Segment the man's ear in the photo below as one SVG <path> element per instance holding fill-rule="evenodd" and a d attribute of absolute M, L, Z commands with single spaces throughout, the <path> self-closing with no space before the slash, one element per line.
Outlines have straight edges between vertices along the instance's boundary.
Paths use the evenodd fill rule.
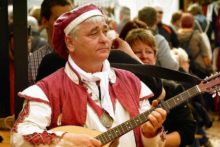
<path fill-rule="evenodd" d="M 75 48 L 74 50 L 74 45 L 73 40 L 71 36 L 67 35 L 66 37 L 65 35 L 65 41 L 67 49 L 68 47 L 69 52 L 74 52 Z"/>

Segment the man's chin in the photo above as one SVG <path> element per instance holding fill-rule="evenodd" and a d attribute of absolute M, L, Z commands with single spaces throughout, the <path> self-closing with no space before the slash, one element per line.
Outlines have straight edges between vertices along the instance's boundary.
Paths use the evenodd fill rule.
<path fill-rule="evenodd" d="M 104 52 L 106 53 L 103 53 L 99 55 L 99 59 L 103 60 L 103 61 L 107 59 L 109 56 L 109 52 Z"/>

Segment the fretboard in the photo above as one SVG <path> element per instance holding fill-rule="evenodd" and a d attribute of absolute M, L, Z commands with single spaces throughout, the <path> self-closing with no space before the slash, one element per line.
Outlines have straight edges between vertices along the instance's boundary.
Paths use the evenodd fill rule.
<path fill-rule="evenodd" d="M 123 123 L 101 134 L 95 137 L 97 139 L 101 141 L 102 143 L 102 145 L 104 145 L 125 134 L 130 131 L 139 126 L 148 120 L 148 115 L 156 108 L 152 108 L 154 109 L 151 109 L 142 113 L 134 118 Z M 193 87 L 171 98 L 165 101 L 158 105 L 158 107 L 162 107 L 164 109 L 168 112 L 169 112 L 169 110 L 187 101 L 188 101 L 188 99 L 193 97 L 199 94 L 200 92 L 199 88 L 197 85 Z"/>

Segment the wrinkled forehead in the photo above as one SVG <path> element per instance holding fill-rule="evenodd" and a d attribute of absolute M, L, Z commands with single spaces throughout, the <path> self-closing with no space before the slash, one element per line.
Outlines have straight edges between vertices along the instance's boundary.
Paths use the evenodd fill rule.
<path fill-rule="evenodd" d="M 87 19 L 77 26 L 77 29 L 79 29 L 79 28 L 84 30 L 88 30 L 96 28 L 96 29 L 100 28 L 101 29 L 106 29 L 104 28 L 108 29 L 109 27 L 107 23 L 106 24 L 106 19 L 102 16 L 94 16 L 92 17 L 91 17 Z"/>
<path fill-rule="evenodd" d="M 94 22 L 97 23 L 95 22 L 100 23 L 106 23 L 106 20 L 104 16 L 94 16 L 92 17 L 91 17 L 82 22 L 83 23 L 84 22 L 91 23 L 89 22 L 94 23 Z"/>

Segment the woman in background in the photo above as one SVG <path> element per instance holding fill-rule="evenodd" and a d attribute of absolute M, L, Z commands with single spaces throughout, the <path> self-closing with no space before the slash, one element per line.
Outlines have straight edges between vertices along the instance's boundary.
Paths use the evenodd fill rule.
<path fill-rule="evenodd" d="M 196 128 L 194 119 L 193 118 L 192 114 L 188 106 L 188 102 L 171 110 L 164 124 L 164 127 L 167 132 L 168 130 L 167 139 L 165 146 L 184 146 L 192 144 L 194 139 L 195 128 Z M 156 56 L 157 52 L 158 51 L 156 46 L 155 39 L 151 32 L 145 29 L 132 29 L 127 35 L 125 39 L 131 47 L 134 52 L 141 60 L 144 64 L 155 65 L 157 60 Z M 165 90 L 165 96 L 156 99 L 163 100 L 165 100 L 170 98 L 178 94 L 183 91 L 183 87 L 179 84 L 173 81 L 167 80 L 163 80 L 163 86 Z"/>

